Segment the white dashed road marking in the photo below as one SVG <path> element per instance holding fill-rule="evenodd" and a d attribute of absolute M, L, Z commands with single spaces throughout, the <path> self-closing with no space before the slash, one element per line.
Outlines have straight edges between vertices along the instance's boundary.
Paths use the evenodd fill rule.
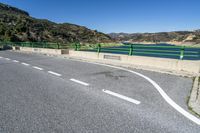
<path fill-rule="evenodd" d="M 127 101 L 138 105 L 138 104 L 142 103 L 140 101 L 127 97 L 117 93 L 107 90 L 102 90 L 103 92 L 108 94 L 119 98 Z"/>
<path fill-rule="evenodd" d="M 20 61 L 14 60 L 13 61 L 13 62 L 18 63 Z"/>
<path fill-rule="evenodd" d="M 52 71 L 48 71 L 48 73 L 58 76 L 63 76 L 60 74 Z"/>
<path fill-rule="evenodd" d="M 5 58 L 7 60 L 11 60 L 9 58 Z"/>
<path fill-rule="evenodd" d="M 79 80 L 74 79 L 70 79 L 71 81 L 81 84 L 85 86 L 89 86 L 89 84 Z"/>
<path fill-rule="evenodd" d="M 26 66 L 29 66 L 31 64 L 24 63 L 20 63 Z"/>
<path fill-rule="evenodd" d="M 42 70 L 44 69 L 36 66 L 34 66 L 32 67 L 38 70 Z"/>

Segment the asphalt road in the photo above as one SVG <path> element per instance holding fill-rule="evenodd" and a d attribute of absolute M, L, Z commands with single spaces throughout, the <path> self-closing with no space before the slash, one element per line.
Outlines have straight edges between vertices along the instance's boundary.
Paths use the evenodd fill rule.
<path fill-rule="evenodd" d="M 135 133 L 199 133 L 200 129 L 200 125 L 189 119 L 168 103 L 152 84 L 142 77 L 136 74 L 114 68 L 72 60 L 56 57 L 50 57 L 43 55 L 21 53 L 10 51 L 0 51 L 0 133 L 14 133 L 45 132 L 49 133 L 53 132 L 58 133 L 83 133 L 87 132 L 110 133 L 127 133 L 125 132 Z M 186 104 L 192 85 L 192 79 L 188 78 L 140 70 L 133 70 L 147 76 L 157 83 L 170 98 L 178 105 L 187 112 L 189 112 Z"/>

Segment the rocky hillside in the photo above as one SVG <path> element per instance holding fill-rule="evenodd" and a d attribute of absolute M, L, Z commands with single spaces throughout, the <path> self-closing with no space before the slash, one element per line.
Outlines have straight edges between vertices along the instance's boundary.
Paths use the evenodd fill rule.
<path fill-rule="evenodd" d="M 151 33 L 135 33 L 131 34 L 123 33 L 113 33 L 109 34 L 111 37 L 117 41 L 121 41 L 138 42 L 147 42 L 145 43 L 151 42 L 149 43 L 156 42 L 167 42 L 177 44 L 182 44 L 186 43 L 191 44 L 200 44 L 200 30 L 196 30 L 194 31 L 185 31 L 169 32 Z"/>
<path fill-rule="evenodd" d="M 95 30 L 91 30 L 85 27 L 67 23 L 59 24 L 46 20 L 37 19 L 32 17 L 25 11 L 0 3 L 0 41 L 39 41 L 54 42 L 67 43 L 76 42 L 87 43 L 108 42 L 112 42 L 112 39 L 108 35 L 98 32 Z"/>

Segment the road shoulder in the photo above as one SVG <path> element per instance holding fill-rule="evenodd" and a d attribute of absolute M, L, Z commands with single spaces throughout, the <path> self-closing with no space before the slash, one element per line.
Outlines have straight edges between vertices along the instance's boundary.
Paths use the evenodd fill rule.
<path fill-rule="evenodd" d="M 200 117 L 200 77 L 195 77 L 193 84 L 192 91 L 191 89 L 191 93 L 188 103 L 189 109 L 194 113 Z"/>

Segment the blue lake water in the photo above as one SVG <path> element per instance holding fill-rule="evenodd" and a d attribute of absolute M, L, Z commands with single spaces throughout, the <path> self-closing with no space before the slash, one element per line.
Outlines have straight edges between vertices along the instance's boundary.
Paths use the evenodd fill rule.
<path fill-rule="evenodd" d="M 146 45 L 140 44 L 142 45 L 138 45 L 134 46 L 133 44 L 133 55 L 142 56 L 157 57 L 161 58 L 165 58 L 180 59 L 181 51 L 181 47 L 179 47 L 177 48 L 176 46 L 168 44 L 150 44 Z M 183 60 L 200 60 L 200 48 L 187 48 L 187 46 L 184 50 L 184 53 Z M 103 53 L 109 53 L 120 54 L 124 54 L 128 55 L 130 50 L 130 45 L 125 45 L 123 46 L 118 47 L 102 48 L 101 51 Z M 93 52 L 97 50 L 89 50 L 89 51 Z M 163 46 L 172 46 L 170 47 L 162 47 Z M 159 47 L 160 45 L 161 47 Z M 154 47 L 151 47 L 152 46 Z"/>

